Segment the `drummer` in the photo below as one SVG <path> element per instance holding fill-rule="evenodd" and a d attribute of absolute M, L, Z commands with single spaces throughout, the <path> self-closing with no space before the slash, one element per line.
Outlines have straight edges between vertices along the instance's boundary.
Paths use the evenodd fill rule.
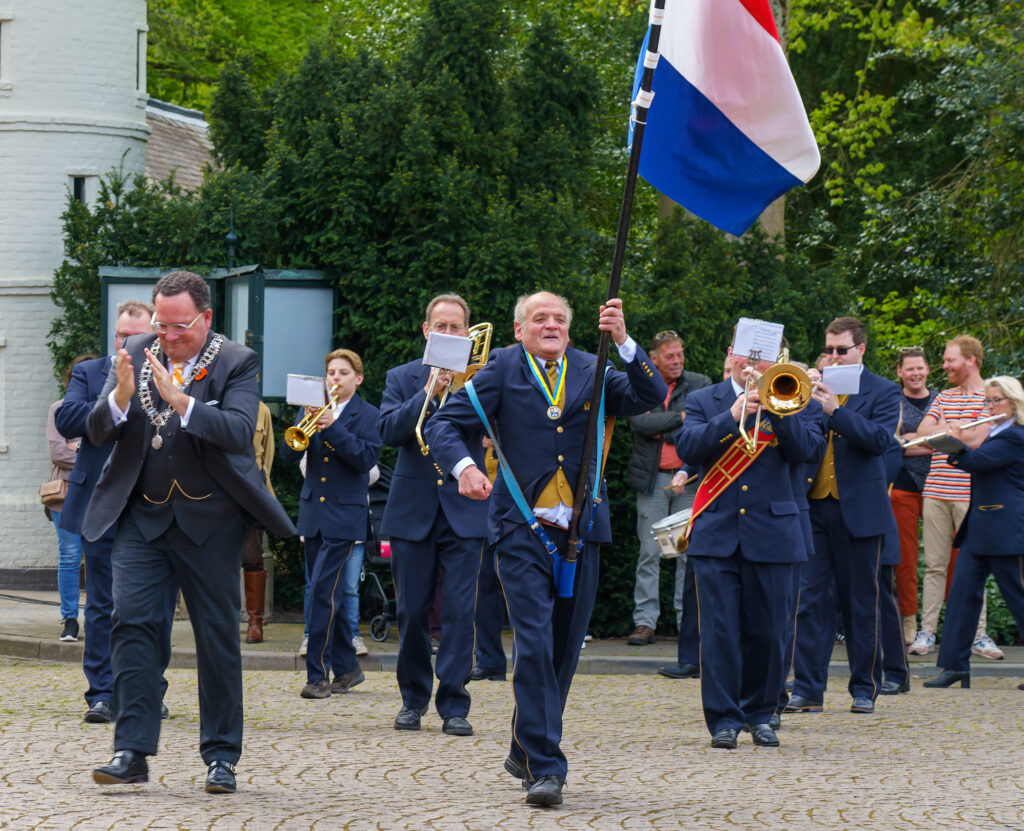
<path fill-rule="evenodd" d="M 684 485 L 688 476 L 675 448 L 675 439 L 682 426 L 687 394 L 712 384 L 708 376 L 684 370 L 685 357 L 683 339 L 675 330 L 667 329 L 657 333 L 650 343 L 649 356 L 668 388 L 668 394 L 661 406 L 644 414 L 630 417 L 629 422 L 634 434 L 634 444 L 627 471 L 627 484 L 636 491 L 637 529 L 640 545 L 634 592 L 634 629 L 627 642 L 635 647 L 654 643 L 660 613 L 659 592 L 661 558 L 658 544 L 652 536 L 652 529 L 655 524 L 692 506 L 696 485 Z M 688 631 L 693 660 L 691 674 L 696 674 L 696 609 L 687 607 L 683 599 L 687 558 L 684 554 L 675 558 L 676 574 L 674 600 L 677 627 Z M 681 627 L 682 617 L 693 612 L 693 626 Z"/>

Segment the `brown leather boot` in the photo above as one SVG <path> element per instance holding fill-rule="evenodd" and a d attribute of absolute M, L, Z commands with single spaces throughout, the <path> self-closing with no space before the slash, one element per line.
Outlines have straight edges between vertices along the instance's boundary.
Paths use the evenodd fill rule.
<path fill-rule="evenodd" d="M 265 593 L 267 574 L 265 570 L 258 571 L 243 571 L 246 602 L 246 607 L 249 617 L 246 643 L 263 643 L 263 615 L 265 600 Z"/>

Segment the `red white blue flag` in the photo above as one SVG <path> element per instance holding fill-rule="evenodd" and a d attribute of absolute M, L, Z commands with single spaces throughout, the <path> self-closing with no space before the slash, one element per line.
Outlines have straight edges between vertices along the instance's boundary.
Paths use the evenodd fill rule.
<path fill-rule="evenodd" d="M 790 189 L 811 180 L 821 164 L 819 151 L 779 38 L 768 0 L 666 0 L 659 47 L 660 58 L 653 75 L 653 96 L 644 133 L 638 172 L 654 187 L 712 225 L 738 236 L 748 229 L 769 204 Z M 634 86 L 634 99 L 639 88 L 647 46 L 645 38 Z"/>

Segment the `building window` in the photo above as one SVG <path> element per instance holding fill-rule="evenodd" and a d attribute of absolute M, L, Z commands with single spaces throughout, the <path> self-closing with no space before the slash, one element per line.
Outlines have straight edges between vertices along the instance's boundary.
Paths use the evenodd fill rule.
<path fill-rule="evenodd" d="M 146 31 L 141 30 L 137 32 L 136 57 L 136 88 L 138 93 L 145 93 L 146 89 Z"/>
<path fill-rule="evenodd" d="M 72 198 L 79 203 L 86 205 L 91 205 L 96 199 L 98 195 L 99 183 L 99 177 L 95 175 L 85 174 L 73 174 L 69 175 L 68 187 Z"/>
<path fill-rule="evenodd" d="M 10 31 L 11 27 L 9 18 L 0 18 L 0 82 L 6 86 L 6 82 L 10 81 L 10 70 L 8 65 L 10 48 Z"/>

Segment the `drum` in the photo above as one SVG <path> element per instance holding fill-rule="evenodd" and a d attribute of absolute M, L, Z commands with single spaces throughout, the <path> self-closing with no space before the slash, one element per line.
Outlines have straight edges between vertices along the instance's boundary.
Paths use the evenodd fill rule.
<path fill-rule="evenodd" d="M 653 524 L 651 533 L 659 547 L 661 557 L 665 559 L 678 558 L 680 551 L 680 544 L 682 542 L 684 551 L 686 542 L 683 536 L 692 512 L 692 508 L 688 508 L 672 514 Z"/>

